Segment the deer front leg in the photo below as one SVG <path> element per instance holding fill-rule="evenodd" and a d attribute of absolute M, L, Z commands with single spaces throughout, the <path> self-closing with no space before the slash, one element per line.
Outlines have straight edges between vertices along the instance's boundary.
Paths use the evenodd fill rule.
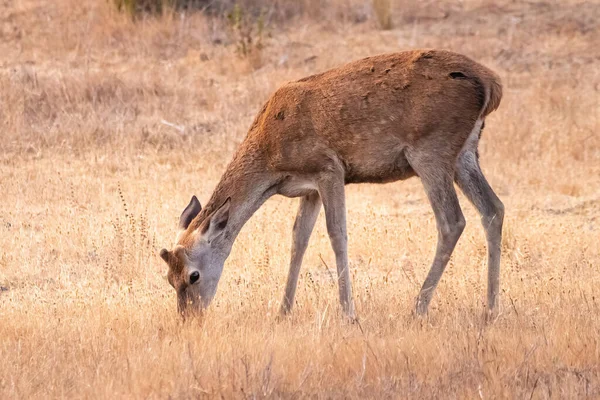
<path fill-rule="evenodd" d="M 298 279 L 304 254 L 321 207 L 321 200 L 317 191 L 301 198 L 299 208 L 293 228 L 293 237 L 290 266 L 285 290 L 285 294 L 280 309 L 280 316 L 284 316 L 290 312 L 293 306 Z"/>
<path fill-rule="evenodd" d="M 343 174 L 337 175 L 328 175 L 320 180 L 318 188 L 324 206 L 325 212 L 327 229 L 335 256 L 338 278 L 339 292 L 339 296 L 343 311 L 350 319 L 355 320 L 355 311 L 352 296 L 352 292 L 348 262 L 346 217 L 344 180 Z"/>

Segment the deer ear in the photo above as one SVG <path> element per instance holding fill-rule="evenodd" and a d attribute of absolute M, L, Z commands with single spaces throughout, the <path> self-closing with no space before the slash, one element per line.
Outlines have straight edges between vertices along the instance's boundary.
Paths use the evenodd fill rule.
<path fill-rule="evenodd" d="M 160 256 L 164 261 L 168 263 L 170 255 L 169 251 L 167 249 L 163 248 L 160 252 Z"/>
<path fill-rule="evenodd" d="M 209 241 L 210 241 L 219 236 L 225 229 L 227 225 L 229 218 L 229 209 L 230 211 L 231 198 L 228 198 L 212 215 L 202 231 L 202 235 Z"/>
<path fill-rule="evenodd" d="M 200 213 L 201 209 L 201 205 L 196 196 L 192 196 L 190 202 L 181 215 L 179 223 L 179 228 L 183 230 L 187 229 L 192 220 Z"/>

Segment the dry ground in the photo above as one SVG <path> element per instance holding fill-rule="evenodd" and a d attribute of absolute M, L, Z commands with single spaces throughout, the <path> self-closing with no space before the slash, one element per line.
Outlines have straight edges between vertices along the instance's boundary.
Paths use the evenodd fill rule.
<path fill-rule="evenodd" d="M 0 18 L 0 398 L 94 397 L 119 398 L 271 397 L 362 398 L 600 398 L 600 6 L 597 1 L 530 2 L 471 0 L 460 2 L 393 2 L 394 30 L 378 31 L 368 3 L 340 0 L 322 10 L 314 6 L 303 16 L 268 26 L 264 49 L 240 59 L 222 22 L 200 15 L 168 15 L 135 23 L 111 11 L 108 2 L 2 0 Z M 295 312 L 288 322 L 276 323 L 275 315 L 283 293 L 296 200 L 272 198 L 243 229 L 227 263 L 215 302 L 202 327 L 197 321 L 183 325 L 176 316 L 174 292 L 164 279 L 166 267 L 156 252 L 173 241 L 177 218 L 193 193 L 205 202 L 260 105 L 279 84 L 367 55 L 418 47 L 441 47 L 463 52 L 498 71 L 506 85 L 502 107 L 488 119 L 481 145 L 483 169 L 507 208 L 502 265 L 502 314 L 492 325 L 483 324 L 486 250 L 482 228 L 473 207 L 461 198 L 468 224 L 434 299 L 428 321 L 415 320 L 411 315 L 415 297 L 432 259 L 436 235 L 433 216 L 418 179 L 383 186 L 348 186 L 350 258 L 360 326 L 345 324 L 340 317 L 336 290 L 328 271 L 334 263 L 321 215 L 303 266 Z"/>

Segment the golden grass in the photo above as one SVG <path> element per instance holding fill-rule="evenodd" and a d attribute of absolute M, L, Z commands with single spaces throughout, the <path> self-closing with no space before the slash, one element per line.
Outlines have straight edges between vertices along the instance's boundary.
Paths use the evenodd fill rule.
<path fill-rule="evenodd" d="M 600 396 L 600 88 L 598 7 L 565 0 L 559 7 L 533 3 L 466 1 L 459 7 L 453 2 L 411 8 L 408 16 L 402 4 L 392 3 L 397 29 L 380 32 L 372 19 L 359 24 L 343 16 L 323 24 L 309 14 L 276 29 L 265 40 L 260 69 L 237 56 L 220 20 L 197 15 L 170 15 L 134 22 L 113 12 L 108 3 L 21 0 L 1 9 L 0 74 L 0 361 L 0 398 L 191 398 L 195 397 L 442 398 L 567 398 Z M 234 246 L 214 303 L 202 326 L 197 320 L 183 325 L 175 314 L 175 295 L 163 277 L 167 270 L 156 252 L 173 241 L 177 218 L 193 193 L 205 201 L 261 104 L 280 83 L 371 54 L 417 47 L 444 47 L 465 53 L 498 71 L 506 84 L 502 107 L 488 119 L 480 148 L 484 170 L 507 209 L 503 249 L 501 315 L 491 326 L 483 323 L 487 250 L 476 211 L 461 197 L 468 225 L 433 300 L 429 318 L 422 322 L 411 317 L 414 300 L 432 259 L 436 233 L 432 213 L 418 180 L 379 186 L 348 186 L 350 260 L 360 325 L 347 325 L 340 316 L 336 288 L 330 276 L 334 262 L 321 214 L 304 263 L 295 310 L 288 322 L 276 323 L 275 317 L 284 287 L 296 201 L 274 197 L 249 221 Z"/>

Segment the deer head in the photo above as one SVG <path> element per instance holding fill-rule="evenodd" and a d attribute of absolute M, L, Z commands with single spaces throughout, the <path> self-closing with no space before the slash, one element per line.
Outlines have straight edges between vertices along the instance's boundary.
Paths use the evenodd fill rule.
<path fill-rule="evenodd" d="M 227 257 L 231 248 L 231 242 L 224 233 L 228 223 L 231 199 L 229 198 L 199 224 L 192 222 L 199 214 L 202 209 L 200 203 L 194 195 L 190 202 L 181 215 L 179 223 L 179 233 L 173 250 L 161 249 L 160 254 L 161 258 L 167 263 L 169 268 L 167 276 L 169 282 L 176 291 L 178 312 L 184 316 L 194 312 L 198 313 L 208 306 L 213 298 Z"/>

